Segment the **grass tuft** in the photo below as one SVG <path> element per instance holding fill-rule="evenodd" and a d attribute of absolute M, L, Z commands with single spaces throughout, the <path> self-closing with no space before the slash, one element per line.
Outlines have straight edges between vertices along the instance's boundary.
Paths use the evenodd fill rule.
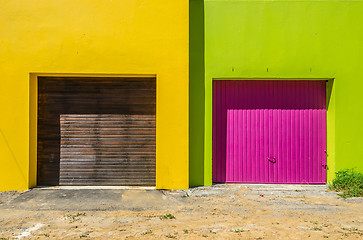
<path fill-rule="evenodd" d="M 176 239 L 176 236 L 169 234 L 164 236 L 168 238 Z"/>
<path fill-rule="evenodd" d="M 343 193 L 337 194 L 343 198 L 356 197 L 363 197 L 363 174 L 361 173 L 356 172 L 352 169 L 344 169 L 337 172 L 336 173 L 336 177 L 332 182 L 332 183 L 329 187 L 329 189 L 334 191 L 341 192 Z"/>
<path fill-rule="evenodd" d="M 347 228 L 343 227 L 340 229 L 347 231 L 349 231 L 351 233 L 357 234 L 361 236 L 363 236 L 363 231 L 361 231 L 357 228 Z"/>
<path fill-rule="evenodd" d="M 175 219 L 175 216 L 169 213 L 170 214 L 163 215 L 159 217 L 160 220 L 169 219 Z"/>
<path fill-rule="evenodd" d="M 152 232 L 152 230 L 148 230 L 146 231 L 141 233 L 141 235 L 145 235 L 153 233 Z"/>
<path fill-rule="evenodd" d="M 80 216 L 86 216 L 86 213 L 82 212 L 82 213 L 79 212 L 75 214 L 68 214 L 66 215 L 66 219 L 68 219 L 70 223 L 72 223 L 76 221 L 80 220 Z"/>
<path fill-rule="evenodd" d="M 45 233 L 41 233 L 43 234 L 39 234 L 38 236 L 42 236 L 49 237 L 49 234 Z"/>

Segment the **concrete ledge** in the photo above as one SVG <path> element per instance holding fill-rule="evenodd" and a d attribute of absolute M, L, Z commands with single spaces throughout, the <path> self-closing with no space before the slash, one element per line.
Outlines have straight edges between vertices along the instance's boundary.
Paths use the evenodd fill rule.
<path fill-rule="evenodd" d="M 114 190 L 154 190 L 157 188 L 153 186 L 152 187 L 142 186 L 59 186 L 43 187 L 39 186 L 41 187 L 35 187 L 36 189 L 45 190 L 58 190 L 56 189 L 63 190 L 87 190 L 85 189 L 94 190 L 98 190 L 96 189 L 103 190 L 109 190 L 107 189 Z"/>

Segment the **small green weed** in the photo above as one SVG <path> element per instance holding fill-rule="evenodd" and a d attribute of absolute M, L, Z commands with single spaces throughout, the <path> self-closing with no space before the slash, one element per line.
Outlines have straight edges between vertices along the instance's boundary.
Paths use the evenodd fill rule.
<path fill-rule="evenodd" d="M 343 227 L 340 229 L 351 232 L 352 233 L 357 234 L 361 236 L 363 236 L 363 232 L 361 231 L 357 228 L 347 228 Z"/>
<path fill-rule="evenodd" d="M 244 229 L 240 228 L 241 229 L 235 229 L 231 230 L 232 232 L 239 233 L 244 232 Z"/>
<path fill-rule="evenodd" d="M 67 218 L 70 222 L 71 223 L 75 222 L 76 221 L 80 220 L 80 216 L 86 216 L 86 213 L 82 212 L 84 213 L 79 213 L 81 212 L 74 214 L 70 214 L 66 215 L 66 220 Z"/>
<path fill-rule="evenodd" d="M 322 231 L 322 228 L 316 227 L 314 227 L 310 229 L 313 229 L 311 230 L 318 231 Z"/>
<path fill-rule="evenodd" d="M 141 235 L 145 235 L 153 233 L 152 232 L 152 230 L 148 230 L 146 231 L 141 233 Z"/>
<path fill-rule="evenodd" d="M 186 229 L 183 229 L 184 234 L 188 234 L 190 232 Z"/>
<path fill-rule="evenodd" d="M 323 238 L 329 238 L 329 236 L 325 235 L 323 235 Z"/>
<path fill-rule="evenodd" d="M 337 172 L 336 173 L 336 177 L 332 182 L 332 183 L 329 187 L 329 189 L 334 191 L 341 192 L 343 192 L 342 193 L 338 195 L 345 199 L 345 198 L 354 197 L 363 197 L 363 174 L 361 173 L 356 172 L 352 169 L 344 169 Z"/>
<path fill-rule="evenodd" d="M 84 234 L 80 235 L 80 238 L 87 238 L 88 236 Z"/>
<path fill-rule="evenodd" d="M 164 236 L 168 238 L 176 239 L 176 236 L 169 234 Z"/>
<path fill-rule="evenodd" d="M 175 219 L 175 216 L 169 213 L 170 214 L 163 215 L 159 217 L 161 219 L 159 220 L 170 219 Z"/>
<path fill-rule="evenodd" d="M 347 228 L 343 227 L 340 229 L 348 231 L 358 231 L 358 229 L 356 228 Z"/>
<path fill-rule="evenodd" d="M 9 240 L 9 238 L 1 237 L 0 236 L 0 240 Z"/>
<path fill-rule="evenodd" d="M 45 233 L 37 235 L 40 236 L 50 237 L 49 236 L 49 234 Z"/>

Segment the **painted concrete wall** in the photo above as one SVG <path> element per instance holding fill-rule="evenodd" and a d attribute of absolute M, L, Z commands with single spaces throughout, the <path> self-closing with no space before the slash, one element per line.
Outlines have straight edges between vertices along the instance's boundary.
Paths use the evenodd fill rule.
<path fill-rule="evenodd" d="M 332 179 L 336 170 L 343 168 L 354 168 L 363 173 L 363 153 L 360 149 L 363 145 L 363 134 L 362 121 L 363 117 L 361 93 L 363 89 L 362 67 L 363 63 L 363 1 L 291 0 L 205 0 L 205 127 L 204 172 L 198 173 L 204 175 L 204 185 L 212 184 L 212 79 L 218 78 L 243 79 L 261 79 L 292 78 L 309 79 L 313 78 L 334 79 L 327 82 L 330 94 L 328 112 L 328 180 Z"/>
<path fill-rule="evenodd" d="M 38 73 L 45 75 L 82 74 L 98 76 L 100 74 L 155 74 L 157 78 L 157 188 L 166 188 L 170 189 L 189 188 L 188 171 L 189 158 L 188 93 L 188 0 L 173 1 L 165 0 L 130 0 L 114 1 L 92 0 L 36 0 L 32 1 L 20 0 L 3 0 L 0 9 L 0 101 L 1 105 L 0 118 L 0 191 L 9 190 L 23 190 L 36 185 L 36 159 L 34 159 L 34 139 L 30 139 L 36 129 L 30 129 L 30 119 L 35 118 L 29 109 L 30 95 L 34 98 L 35 89 L 30 90 L 30 83 L 34 84 L 31 79 Z"/>

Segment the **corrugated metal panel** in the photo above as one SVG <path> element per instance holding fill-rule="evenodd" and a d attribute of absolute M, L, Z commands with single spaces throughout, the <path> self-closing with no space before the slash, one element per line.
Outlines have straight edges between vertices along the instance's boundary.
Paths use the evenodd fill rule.
<path fill-rule="evenodd" d="M 213 118 L 213 177 L 215 182 L 277 183 L 326 183 L 326 177 L 326 104 L 325 81 L 214 81 L 213 90 L 214 97 Z"/>
<path fill-rule="evenodd" d="M 149 115 L 109 115 L 105 114 L 95 115 L 81 114 L 60 115 L 61 140 L 60 157 L 60 185 L 155 185 L 155 141 L 156 127 L 155 116 Z"/>
<path fill-rule="evenodd" d="M 38 178 L 38 185 L 59 185 L 60 175 L 60 148 L 61 144 L 60 135 L 60 114 L 71 115 L 104 114 L 127 115 L 134 116 L 139 115 L 155 118 L 156 108 L 156 82 L 155 78 L 77 78 L 69 77 L 65 78 L 55 77 L 39 77 L 38 82 L 38 164 L 37 170 Z M 111 182 L 104 185 L 114 185 Z M 97 184 L 89 182 L 87 185 Z M 151 182 L 145 182 L 147 186 Z M 129 185 L 135 185 L 131 183 Z"/>

